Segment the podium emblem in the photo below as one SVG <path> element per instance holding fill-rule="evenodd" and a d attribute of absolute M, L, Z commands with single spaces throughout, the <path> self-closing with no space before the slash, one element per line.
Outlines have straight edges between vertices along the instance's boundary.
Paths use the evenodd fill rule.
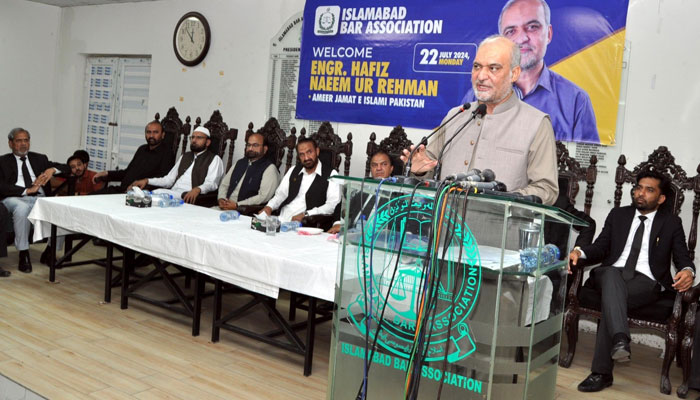
<path fill-rule="evenodd" d="M 405 195 L 393 199 L 381 206 L 364 224 L 357 254 L 356 268 L 360 292 L 348 307 L 349 318 L 362 335 L 369 333 L 370 338 L 393 355 L 408 359 L 411 355 L 421 305 L 419 300 L 426 290 L 433 290 L 434 305 L 425 308 L 429 343 L 425 361 L 439 361 L 446 358 L 451 363 L 461 360 L 475 351 L 475 343 L 468 325 L 469 317 L 477 301 L 481 284 L 481 265 L 478 246 L 469 228 L 461 219 L 461 213 L 448 207 L 443 221 L 442 228 L 447 241 L 440 240 L 440 245 L 431 260 L 425 260 L 428 248 L 427 236 L 432 228 L 433 198 L 419 195 L 413 196 Z M 441 271 L 434 285 L 426 287 L 424 279 L 427 268 L 437 268 Z"/>

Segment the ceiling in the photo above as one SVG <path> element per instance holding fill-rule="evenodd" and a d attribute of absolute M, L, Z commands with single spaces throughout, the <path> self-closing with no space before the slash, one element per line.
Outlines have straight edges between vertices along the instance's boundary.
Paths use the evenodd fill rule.
<path fill-rule="evenodd" d="M 102 5 L 106 4 L 127 3 L 132 2 L 151 1 L 155 0 L 27 0 L 30 1 L 50 5 L 62 7 L 84 6 L 89 5 Z"/>

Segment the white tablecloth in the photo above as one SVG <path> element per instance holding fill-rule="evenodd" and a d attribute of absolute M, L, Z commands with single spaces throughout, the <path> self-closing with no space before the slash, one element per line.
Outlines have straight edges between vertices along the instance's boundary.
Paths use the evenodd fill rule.
<path fill-rule="evenodd" d="M 281 288 L 333 302 L 338 251 L 338 244 L 327 241 L 328 235 L 304 236 L 291 232 L 268 236 L 264 233 L 250 229 L 250 218 L 242 216 L 238 221 L 220 222 L 219 211 L 202 207 L 189 205 L 173 208 L 141 208 L 129 207 L 124 204 L 125 195 L 101 195 L 39 198 L 29 217 L 35 227 L 34 240 L 50 237 L 51 224 L 65 229 L 98 237 L 143 253 L 174 263 L 255 292 L 276 298 Z"/>

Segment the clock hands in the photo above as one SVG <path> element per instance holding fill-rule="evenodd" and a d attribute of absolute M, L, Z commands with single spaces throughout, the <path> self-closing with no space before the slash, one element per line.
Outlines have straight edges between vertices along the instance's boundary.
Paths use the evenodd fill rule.
<path fill-rule="evenodd" d="M 187 33 L 190 38 L 191 42 L 194 43 L 193 38 L 193 31 L 187 30 L 186 31 Z"/>

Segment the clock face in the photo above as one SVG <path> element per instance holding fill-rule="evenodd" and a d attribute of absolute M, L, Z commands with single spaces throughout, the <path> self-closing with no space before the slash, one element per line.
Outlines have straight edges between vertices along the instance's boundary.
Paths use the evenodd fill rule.
<path fill-rule="evenodd" d="M 205 18 L 200 13 L 191 12 L 184 15 L 177 24 L 174 34 L 174 49 L 177 57 L 183 65 L 193 66 L 199 64 L 205 57 L 209 48 L 210 40 L 210 31 L 209 26 Z"/>

